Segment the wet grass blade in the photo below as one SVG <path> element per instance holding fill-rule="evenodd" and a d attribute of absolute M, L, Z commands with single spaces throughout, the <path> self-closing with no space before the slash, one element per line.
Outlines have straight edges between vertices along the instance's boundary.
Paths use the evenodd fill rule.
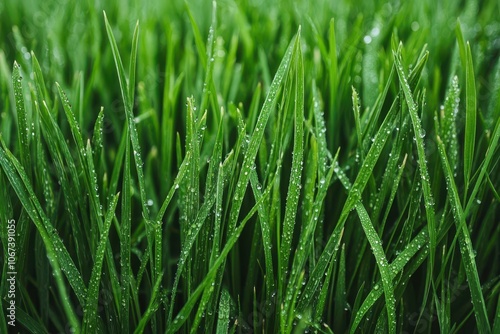
<path fill-rule="evenodd" d="M 249 173 L 253 165 L 261 142 L 264 134 L 265 128 L 277 99 L 282 84 L 289 71 L 294 54 L 295 46 L 299 39 L 299 34 L 291 41 L 272 82 L 258 118 L 256 124 L 254 131 L 249 140 L 248 146 L 236 186 L 236 191 L 234 195 L 234 200 L 232 204 L 229 219 L 229 230 L 233 230 L 237 222 L 240 209 L 242 204 L 245 191 L 250 177 Z"/>
<path fill-rule="evenodd" d="M 476 319 L 479 332 L 487 333 L 491 331 L 484 299 L 479 278 L 473 247 L 462 206 L 460 200 L 458 191 L 451 168 L 449 164 L 444 145 L 440 138 L 437 138 L 439 153 L 441 158 L 443 170 L 446 178 L 449 199 L 456 225 L 462 262 L 464 266 L 471 295 Z"/>
<path fill-rule="evenodd" d="M 424 204 L 426 211 L 427 222 L 429 226 L 430 248 L 430 259 L 431 273 L 434 266 L 434 261 L 436 248 L 437 230 L 434 206 L 434 201 L 431 188 L 423 139 L 425 135 L 417 110 L 418 108 L 415 102 L 406 76 L 404 72 L 400 53 L 394 54 L 395 63 L 399 79 L 409 111 L 412 122 L 415 135 L 415 140 L 417 149 L 418 163 L 422 184 L 422 189 L 424 197 Z M 428 53 L 426 53 L 424 58 L 428 58 Z"/>
<path fill-rule="evenodd" d="M 389 333 L 396 333 L 396 300 L 394 296 L 394 288 L 392 282 L 392 277 L 389 265 L 382 247 L 382 243 L 373 225 L 365 208 L 358 202 L 356 209 L 367 238 L 370 244 L 380 272 L 383 287 L 385 295 L 387 314 L 388 327 Z"/>
<path fill-rule="evenodd" d="M 20 145 L 19 144 L 21 158 L 21 162 L 28 174 L 28 176 L 31 180 L 30 171 L 31 159 L 29 143 L 30 140 L 29 135 L 29 128 L 25 106 L 24 101 L 24 97 L 21 80 L 22 80 L 20 67 L 15 61 L 12 73 L 12 80 L 14 91 L 17 115 L 19 137 L 18 137 Z"/>
<path fill-rule="evenodd" d="M 396 258 L 390 265 L 389 272 L 392 276 L 391 281 L 404 268 L 420 249 L 422 249 L 429 240 L 427 229 L 424 229 L 414 238 Z M 355 333 L 356 330 L 368 311 L 382 295 L 384 293 L 383 289 L 380 289 L 380 282 L 377 282 L 360 307 L 358 312 L 356 313 L 354 321 L 350 329 L 350 333 Z"/>
<path fill-rule="evenodd" d="M 131 264 L 130 261 L 131 251 L 131 193 L 130 170 L 130 142 L 126 141 L 125 160 L 123 174 L 122 197 L 121 207 L 120 244 L 120 250 L 121 296 L 120 311 L 121 331 L 125 333 L 129 332 L 129 317 L 130 295 Z"/>
<path fill-rule="evenodd" d="M 285 272 L 288 271 L 293 235 L 300 194 L 302 179 L 303 153 L 304 149 L 303 147 L 304 133 L 303 127 L 304 113 L 304 73 L 301 48 L 298 42 L 294 51 L 295 56 L 294 63 L 295 78 L 294 105 L 294 138 L 293 153 L 290 180 L 286 201 L 285 212 L 283 223 L 283 229 L 281 237 L 280 254 L 279 260 L 281 273 L 280 276 L 282 278 L 286 277 Z M 288 312 L 289 305 L 285 301 L 285 312 Z"/>
<path fill-rule="evenodd" d="M 396 333 L 396 308 L 395 306 L 396 300 L 394 296 L 394 287 L 392 283 L 392 275 L 390 271 L 390 267 L 385 254 L 380 237 L 375 229 L 367 211 L 360 201 L 355 204 L 355 208 L 357 212 L 366 237 L 370 245 L 378 267 L 380 274 L 385 297 L 387 313 L 388 329 L 389 333 Z M 346 176 L 339 176 L 339 178 L 347 190 L 351 191 L 352 188 L 350 183 Z"/>
<path fill-rule="evenodd" d="M 361 199 L 361 194 L 364 190 L 371 175 L 373 169 L 379 158 L 383 148 L 391 132 L 396 115 L 396 107 L 398 100 L 396 97 L 380 128 L 361 168 L 348 194 L 348 197 L 344 205 L 336 226 L 329 238 L 312 272 L 300 298 L 298 305 L 298 309 L 303 309 L 304 305 L 309 302 L 309 297 L 315 294 L 330 261 L 335 255 L 338 249 L 343 233 L 345 222 L 350 212 Z M 334 163 L 334 170 L 338 175 L 341 171 L 338 165 Z"/>
<path fill-rule="evenodd" d="M 115 215 L 115 211 L 118 200 L 118 193 L 112 200 L 107 211 L 102 233 L 101 232 L 99 243 L 94 262 L 94 267 L 93 267 L 84 309 L 83 328 L 85 332 L 91 332 L 98 329 L 97 315 L 99 292 L 100 283 L 102 274 L 102 270 L 106 249 L 108 242 L 108 236 L 112 221 Z"/>
<path fill-rule="evenodd" d="M 217 325 L 216 334 L 227 334 L 228 332 L 229 321 L 230 311 L 230 296 L 227 290 L 223 289 L 222 292 L 220 300 Z"/>

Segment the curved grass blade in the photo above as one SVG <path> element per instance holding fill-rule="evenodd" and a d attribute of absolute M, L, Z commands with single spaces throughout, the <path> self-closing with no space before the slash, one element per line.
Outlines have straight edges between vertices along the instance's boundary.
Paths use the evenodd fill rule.
<path fill-rule="evenodd" d="M 437 137 L 438 147 L 447 184 L 449 200 L 451 205 L 454 218 L 456 225 L 462 262 L 464 266 L 471 295 L 475 315 L 479 332 L 484 333 L 488 333 L 491 331 L 484 299 L 477 269 L 473 247 L 462 206 L 460 200 L 457 187 L 449 164 L 444 145 L 441 139 Z"/>
<path fill-rule="evenodd" d="M 222 228 L 221 224 L 222 216 L 222 207 L 224 191 L 224 164 L 222 161 L 219 165 L 216 188 L 216 196 L 214 229 L 212 246 L 212 250 L 210 256 L 210 268 L 220 254 Z M 211 296 L 208 307 L 208 314 L 210 315 L 216 313 L 215 309 L 219 298 L 219 295 L 222 284 L 223 275 L 223 271 L 219 269 L 213 282 L 214 288 L 214 292 Z M 215 317 L 208 317 L 205 328 L 209 331 L 213 331 L 214 325 Z M 221 294 L 225 294 L 223 290 Z"/>
<path fill-rule="evenodd" d="M 331 287 L 330 282 L 334 282 L 335 278 L 335 272 L 336 266 L 334 261 L 331 261 L 328 269 L 325 274 L 325 278 L 320 292 L 319 293 L 317 304 L 315 306 L 315 314 L 313 320 L 319 323 L 321 320 L 327 307 L 327 303 L 328 293 Z M 341 269 L 339 269 L 339 274 L 343 274 L 340 273 Z M 343 305 L 342 310 L 345 306 Z M 342 254 L 341 257 L 342 260 Z"/>
<path fill-rule="evenodd" d="M 221 201 L 222 193 L 222 184 L 218 184 L 222 182 L 222 148 L 223 128 L 222 123 L 220 123 L 209 166 L 206 179 L 206 183 L 205 198 L 213 198 L 207 201 L 209 206 Z M 205 274 L 205 263 L 210 263 L 213 259 L 213 255 L 207 255 L 210 254 L 208 241 L 213 233 L 212 227 L 207 224 L 201 223 L 202 225 L 198 233 L 199 235 L 196 248 L 199 255 L 199 261 L 195 263 L 195 270 L 202 274 Z M 218 293 L 220 285 L 215 286 L 215 284 L 205 290 L 199 304 L 198 309 L 192 324 L 190 324 L 192 333 L 197 330 L 206 309 L 213 298 L 212 305 L 216 305 Z M 215 248 L 217 253 L 219 246 L 212 245 L 212 249 Z M 212 196 L 213 192 L 217 192 L 218 196 Z M 221 238 L 219 232 L 215 232 L 218 233 L 217 239 Z M 210 320 L 211 319 L 207 319 L 206 328 Z M 214 235 L 214 242 L 219 242 L 219 240 L 216 241 Z M 215 218 L 221 220 L 220 216 Z M 202 278 L 201 274 L 200 277 L 199 282 Z M 220 227 L 215 226 L 220 230 Z M 206 220 L 206 217 L 202 219 Z"/>
<path fill-rule="evenodd" d="M 396 300 L 394 296 L 394 288 L 392 284 L 392 277 L 389 265 L 384 252 L 381 241 L 372 223 L 366 210 L 362 204 L 359 201 L 356 205 L 356 209 L 367 238 L 370 244 L 380 272 L 383 287 L 385 295 L 389 333 L 396 333 Z"/>
<path fill-rule="evenodd" d="M 138 45 L 139 29 L 139 21 L 137 21 L 135 26 L 132 40 L 131 55 L 129 65 L 128 91 L 129 102 L 128 102 L 131 107 L 134 105 L 135 87 L 136 70 L 137 54 Z"/>
<path fill-rule="evenodd" d="M 44 334 L 49 332 L 45 326 L 41 323 L 40 323 L 39 319 L 35 319 L 32 317 L 21 308 L 17 308 L 19 309 L 16 309 L 16 321 L 18 321 L 27 330 L 31 333 L 39 333 Z M 6 327 L 5 329 L 5 333 L 9 333 Z"/>
<path fill-rule="evenodd" d="M 85 182 L 91 206 L 99 231 L 103 234 L 103 223 L 102 221 L 103 213 L 101 201 L 99 197 L 99 189 L 97 181 L 97 175 L 94 164 L 94 156 L 90 144 L 90 140 L 87 141 L 87 147 L 84 146 L 83 140 L 80 128 L 78 124 L 68 98 L 58 83 L 56 84 L 68 122 L 69 123 L 71 132 L 78 149 L 80 159 L 85 177 Z M 110 275 L 113 288 L 113 292 L 119 291 L 118 276 L 111 251 L 111 247 L 105 251 L 106 255 L 106 262 L 110 270 Z"/>
<path fill-rule="evenodd" d="M 430 259 L 431 275 L 434 265 L 434 261 L 436 248 L 437 230 L 434 207 L 434 201 L 430 184 L 430 179 L 427 166 L 423 139 L 425 135 L 421 122 L 418 116 L 416 103 L 414 101 L 407 78 L 404 72 L 401 59 L 401 52 L 394 53 L 394 57 L 396 68 L 411 118 L 415 135 L 415 139 L 417 148 L 418 162 L 422 183 L 422 187 L 424 198 L 424 204 L 426 211 L 427 222 L 429 226 L 430 248 Z M 424 57 L 428 58 L 428 52 L 426 52 Z"/>
<path fill-rule="evenodd" d="M 206 71 L 204 82 L 204 86 L 200 107 L 200 112 L 204 112 L 207 106 L 210 97 L 213 104 L 214 104 L 213 113 L 216 125 L 219 121 L 220 115 L 218 112 L 220 109 L 217 99 L 217 93 L 213 80 L 213 76 L 214 64 L 215 60 L 214 55 L 216 44 L 216 40 L 214 37 L 216 32 L 215 29 L 217 29 L 217 8 L 216 1 L 212 1 L 212 20 L 211 25 L 209 29 L 208 41 L 207 42 L 208 50 L 206 54 Z M 205 54 L 200 54 L 200 57 L 203 58 Z M 195 24 L 194 21 L 191 21 L 192 25 Z"/>

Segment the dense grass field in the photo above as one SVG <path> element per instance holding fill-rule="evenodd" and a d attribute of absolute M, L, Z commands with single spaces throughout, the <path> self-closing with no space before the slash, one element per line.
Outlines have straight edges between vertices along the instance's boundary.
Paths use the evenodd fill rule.
<path fill-rule="evenodd" d="M 4 0 L 0 2 L 0 198 L 1 282 L 0 333 L 375 333 L 500 333 L 500 1 L 262 1 L 258 0 L 180 1 L 133 1 Z"/>

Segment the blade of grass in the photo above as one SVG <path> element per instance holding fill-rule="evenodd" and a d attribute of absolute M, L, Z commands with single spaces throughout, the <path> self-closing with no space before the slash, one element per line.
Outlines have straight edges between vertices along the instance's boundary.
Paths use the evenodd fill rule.
<path fill-rule="evenodd" d="M 82 221 L 88 221 L 88 218 L 84 210 L 86 206 L 85 200 L 80 202 L 82 209 L 81 211 L 77 210 L 78 205 L 74 200 L 81 192 L 81 187 L 75 162 L 61 130 L 58 126 L 53 116 L 48 109 L 46 104 L 42 102 L 41 109 L 35 102 L 36 111 L 40 116 L 42 127 L 42 132 L 48 145 L 49 151 L 52 157 L 52 165 L 55 169 L 63 190 L 63 197 L 68 210 L 68 213 L 72 229 L 72 236 L 75 242 L 77 256 L 81 266 L 88 263 L 89 252 L 86 244 L 78 242 L 84 234 L 85 230 L 83 230 Z M 87 237 L 92 245 L 93 239 Z M 78 216 L 78 212 L 81 212 L 81 216 Z"/>
<path fill-rule="evenodd" d="M 391 276 L 391 281 L 404 268 L 420 249 L 421 250 L 429 240 L 428 232 L 427 229 L 423 229 L 405 248 L 390 265 L 389 272 Z M 377 282 L 366 298 L 356 314 L 352 325 L 350 329 L 350 333 L 355 333 L 359 325 L 369 310 L 382 295 L 384 293 L 383 289 L 378 289 L 380 282 Z"/>
<path fill-rule="evenodd" d="M 237 222 L 239 213 L 243 200 L 244 194 L 249 178 L 249 172 L 253 164 L 263 137 L 266 125 L 278 97 L 278 93 L 284 79 L 288 73 L 296 43 L 298 43 L 300 35 L 297 35 L 291 42 L 284 56 L 273 80 L 261 110 L 255 127 L 254 132 L 250 138 L 247 151 L 243 162 L 241 171 L 236 186 L 236 192 L 234 196 L 234 200 L 232 204 L 229 219 L 229 230 L 233 230 Z"/>
<path fill-rule="evenodd" d="M 163 298 L 157 294 L 161 294 L 161 285 L 163 274 L 164 273 L 160 272 L 154 285 L 152 288 L 151 297 L 149 304 L 145 312 L 140 320 L 138 325 L 133 333 L 136 334 L 143 333 L 147 324 L 152 317 L 156 312 Z"/>
<path fill-rule="evenodd" d="M 94 150 L 94 165 L 98 166 L 102 165 L 104 159 L 101 155 L 104 145 L 103 133 L 104 117 L 104 109 L 102 106 L 97 117 L 94 127 L 92 139 L 92 146 Z"/>
<path fill-rule="evenodd" d="M 123 174 L 122 197 L 121 210 L 120 241 L 121 293 L 120 314 L 121 330 L 124 334 L 129 332 L 129 318 L 130 296 L 130 280 L 132 272 L 131 271 L 130 254 L 131 242 L 130 238 L 131 226 L 131 194 L 130 171 L 130 142 L 126 140 L 125 159 Z"/>
<path fill-rule="evenodd" d="M 273 260 L 271 251 L 273 247 L 271 233 L 271 229 L 268 218 L 269 216 L 269 211 L 264 202 L 259 207 L 258 213 L 259 217 L 259 224 L 261 229 L 262 241 L 262 245 L 264 253 L 265 263 L 266 294 L 268 300 L 275 289 Z M 255 199 L 259 201 L 262 196 L 262 186 L 259 184 L 257 172 L 252 170 L 250 178 L 252 188 Z"/>
<path fill-rule="evenodd" d="M 328 62 L 330 89 L 330 95 L 329 112 L 330 116 L 329 121 L 329 130 L 334 132 L 330 141 L 331 144 L 330 147 L 334 147 L 334 146 L 338 141 L 340 137 L 338 133 L 337 129 L 340 129 L 340 114 L 336 107 L 337 105 L 337 92 L 339 72 L 338 65 L 337 47 L 336 43 L 335 22 L 333 18 L 330 20 L 328 40 L 329 44 L 329 55 Z"/>
<path fill-rule="evenodd" d="M 303 131 L 304 109 L 304 72 L 301 46 L 298 42 L 294 51 L 296 57 L 294 61 L 295 78 L 294 105 L 294 139 L 293 154 L 289 187 L 286 200 L 285 213 L 283 224 L 283 229 L 281 239 L 280 255 L 279 260 L 281 273 L 278 279 L 286 277 L 285 271 L 288 271 L 294 228 L 300 194 L 302 174 L 303 158 L 303 154 L 304 150 L 303 145 L 304 135 Z M 289 303 L 285 302 L 284 311 L 288 312 Z"/>
<path fill-rule="evenodd" d="M 467 41 L 466 54 L 466 102 L 465 100 L 466 110 L 465 135 L 464 142 L 464 173 L 465 187 L 463 203 L 465 203 L 469 186 L 470 178 L 473 166 L 474 156 L 474 148 L 476 140 L 476 92 L 474 71 L 470 46 Z"/>
<path fill-rule="evenodd" d="M 453 171 L 456 171 L 458 162 L 458 144 L 456 126 L 456 119 L 458 112 L 460 97 L 460 91 L 458 77 L 454 75 L 445 100 L 444 109 L 441 110 L 442 126 L 441 130 L 443 141 L 447 145 L 447 150 L 450 154 L 450 163 Z"/>
<path fill-rule="evenodd" d="M 172 293 L 167 322 L 167 328 L 171 321 L 174 308 L 174 304 L 178 285 L 185 266 L 189 265 L 189 260 L 193 246 L 201 229 L 206 222 L 209 214 L 215 202 L 215 198 L 212 196 L 207 199 L 202 205 L 195 219 L 186 232 L 186 238 L 182 244 L 182 248 L 180 257 L 178 261 L 178 267 L 172 288 Z"/>
<path fill-rule="evenodd" d="M 430 179 L 428 171 L 425 153 L 424 143 L 423 139 L 425 135 L 421 122 L 417 112 L 417 106 L 415 102 L 406 76 L 403 69 L 401 58 L 401 52 L 397 53 L 394 53 L 394 57 L 399 80 L 407 103 L 410 116 L 412 121 L 416 144 L 417 148 L 418 162 L 422 183 L 422 187 L 424 198 L 424 204 L 426 211 L 427 222 L 429 226 L 430 248 L 430 260 L 431 276 L 434 265 L 436 246 L 437 230 L 434 207 L 434 201 L 430 184 Z M 426 53 L 424 57 L 428 58 L 428 53 Z"/>
<path fill-rule="evenodd" d="M 352 100 L 354 117 L 355 121 L 356 131 L 358 141 L 358 145 L 361 146 L 362 144 L 362 137 L 363 137 L 361 129 L 360 116 L 360 104 L 358 94 L 353 85 L 352 88 Z M 362 158 L 364 158 L 364 153 L 361 149 Z"/>
<path fill-rule="evenodd" d="M 345 242 L 342 246 L 340 254 L 340 260 L 337 277 L 337 281 L 335 287 L 334 325 L 335 332 L 341 332 L 344 326 L 345 318 L 346 296 L 346 275 Z M 333 262 L 331 262 L 330 266 L 333 266 Z M 326 284 L 326 278 L 325 281 Z"/>
<path fill-rule="evenodd" d="M 382 241 L 379 237 L 377 232 L 374 227 L 369 215 L 361 201 L 359 201 L 354 205 L 357 212 L 366 237 L 370 245 L 377 264 L 378 269 L 379 269 L 386 302 L 388 331 L 391 333 L 396 333 L 396 308 L 395 306 L 396 300 L 394 296 L 394 288 L 392 284 L 392 275 L 390 271 L 390 267 L 388 262 L 382 245 Z M 346 190 L 350 191 L 352 188 L 348 179 L 339 168 L 337 171 L 339 178 Z"/>
<path fill-rule="evenodd" d="M 29 128 L 25 106 L 24 101 L 22 85 L 21 78 L 20 67 L 15 61 L 12 73 L 12 82 L 14 90 L 15 99 L 16 107 L 19 136 L 18 138 L 21 158 L 21 162 L 24 168 L 27 172 L 27 176 L 31 179 L 31 159 L 29 143 Z"/>
<path fill-rule="evenodd" d="M 227 334 L 228 330 L 230 313 L 230 296 L 226 289 L 223 289 L 222 292 L 219 305 L 218 320 L 217 325 L 216 334 Z"/>
<path fill-rule="evenodd" d="M 115 214 L 115 210 L 118 202 L 119 193 L 112 200 L 107 211 L 102 233 L 101 233 L 98 247 L 95 258 L 86 298 L 86 303 L 84 308 L 83 329 L 86 332 L 90 332 L 95 330 L 98 328 L 97 317 L 99 291 L 100 281 L 101 283 L 102 270 L 106 248 L 108 243 L 108 236 L 112 221 Z"/>
<path fill-rule="evenodd" d="M 130 87 L 136 84 L 130 80 L 135 79 L 135 63 L 137 52 L 139 29 L 139 25 L 136 24 L 132 43 L 130 71 L 129 79 L 128 82 L 115 38 L 111 27 L 109 23 L 105 12 L 103 12 L 106 30 L 112 51 L 122 95 L 125 111 L 127 124 L 132 145 L 133 153 L 139 184 L 142 211 L 145 219 L 149 221 L 149 209 L 147 204 L 147 200 L 143 167 L 143 162 L 141 156 L 141 150 L 139 142 L 139 137 L 137 129 L 135 125 L 133 110 L 132 111 L 134 97 L 129 94 L 135 90 Z"/>
<path fill-rule="evenodd" d="M 474 251 L 467 226 L 457 187 L 448 161 L 444 145 L 440 137 L 437 137 L 438 147 L 444 173 L 446 178 L 449 200 L 451 205 L 454 218 L 456 225 L 462 262 L 464 266 L 471 295 L 475 315 L 479 332 L 487 333 L 491 331 L 484 299 L 478 274 Z"/>

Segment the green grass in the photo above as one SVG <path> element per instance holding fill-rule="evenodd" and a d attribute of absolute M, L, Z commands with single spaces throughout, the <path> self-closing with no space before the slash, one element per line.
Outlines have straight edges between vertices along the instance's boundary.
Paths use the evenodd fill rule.
<path fill-rule="evenodd" d="M 0 197 L 1 283 L 0 332 L 63 333 L 199 333 L 374 333 L 498 333 L 500 329 L 500 176 L 499 162 L 500 118 L 500 3 L 496 1 L 392 1 L 276 2 L 220 0 L 216 2 L 186 1 L 86 1 L 47 0 L 42 2 L 8 0 L 0 3 L 0 128 Z M 6 222 L 16 221 L 16 328 L 9 327 L 9 237 Z"/>

